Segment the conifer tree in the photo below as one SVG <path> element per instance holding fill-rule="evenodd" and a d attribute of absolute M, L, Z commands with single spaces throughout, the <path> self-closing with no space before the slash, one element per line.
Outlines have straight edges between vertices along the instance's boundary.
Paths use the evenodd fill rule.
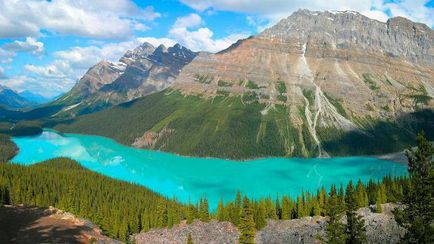
<path fill-rule="evenodd" d="M 261 198 L 258 205 L 258 208 L 255 220 L 256 225 L 256 229 L 260 230 L 261 229 L 266 226 L 267 223 L 266 219 L 266 211 L 265 202 L 263 198 Z"/>
<path fill-rule="evenodd" d="M 344 212 L 346 209 L 345 196 L 344 189 L 342 185 L 341 184 L 339 189 L 338 196 L 338 207 L 340 212 Z"/>
<path fill-rule="evenodd" d="M 408 167 L 410 178 L 410 186 L 404 197 L 404 203 L 406 204 L 406 208 L 402 211 L 397 210 L 395 216 L 399 224 L 400 224 L 408 229 L 403 241 L 407 243 L 434 243 L 434 227 L 433 223 L 434 217 L 434 147 L 426 138 L 423 132 L 418 134 L 417 139 L 417 148 L 407 150 L 406 154 L 409 162 Z"/>
<path fill-rule="evenodd" d="M 367 192 L 365 187 L 362 183 L 361 180 L 359 180 L 356 187 L 356 196 L 357 204 L 359 208 L 364 207 L 369 205 L 369 201 Z"/>
<path fill-rule="evenodd" d="M 281 218 L 282 220 L 286 220 L 290 219 L 291 211 L 290 201 L 289 197 L 285 196 L 282 197 L 281 212 Z"/>
<path fill-rule="evenodd" d="M 327 239 L 327 243 L 338 244 L 344 244 L 346 239 L 345 236 L 345 225 L 340 222 L 342 211 L 341 213 L 338 206 L 339 204 L 339 200 L 337 196 L 336 189 L 334 185 L 332 185 L 328 199 L 326 213 L 330 217 L 325 230 Z"/>
<path fill-rule="evenodd" d="M 366 231 L 364 224 L 364 220 L 356 212 L 358 208 L 357 200 L 356 198 L 356 194 L 354 190 L 352 182 L 350 181 L 347 186 L 345 198 L 346 202 L 346 211 L 347 221 L 346 232 L 347 236 L 346 243 L 351 244 L 359 244 L 367 242 Z"/>
<path fill-rule="evenodd" d="M 225 212 L 223 199 L 220 199 L 219 204 L 218 202 L 217 213 L 217 220 L 221 221 L 225 221 L 226 220 L 225 217 Z"/>
<path fill-rule="evenodd" d="M 304 207 L 303 199 L 300 195 L 297 199 L 297 218 L 301 218 L 305 216 Z"/>
<path fill-rule="evenodd" d="M 241 233 L 239 239 L 239 243 L 242 244 L 253 244 L 255 240 L 255 225 L 254 221 L 251 207 L 249 201 L 247 197 L 244 197 L 242 211 L 242 213 L 240 221 L 239 229 Z"/>
<path fill-rule="evenodd" d="M 265 201 L 267 215 L 266 215 L 268 219 L 275 219 L 275 220 L 279 217 L 277 217 L 275 205 L 273 203 L 270 197 L 267 197 Z"/>

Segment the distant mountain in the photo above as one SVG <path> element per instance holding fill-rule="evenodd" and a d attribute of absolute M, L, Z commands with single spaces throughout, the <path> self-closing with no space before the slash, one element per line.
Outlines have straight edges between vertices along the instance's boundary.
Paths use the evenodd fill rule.
<path fill-rule="evenodd" d="M 171 85 L 182 68 L 196 57 L 196 53 L 178 44 L 172 47 L 166 48 L 163 44 L 156 48 L 147 42 L 132 50 L 127 52 L 117 63 L 102 61 L 89 69 L 72 90 L 57 100 L 54 104 L 61 104 L 65 107 L 55 115 L 58 117 L 76 115 L 94 112 L 110 106 L 135 99 L 164 89 Z"/>
<path fill-rule="evenodd" d="M 35 104 L 43 104 L 48 102 L 52 100 L 52 98 L 45 97 L 39 94 L 31 92 L 27 90 L 26 90 L 19 93 L 20 96 Z"/>
<path fill-rule="evenodd" d="M 33 103 L 22 96 L 13 90 L 4 86 L 0 86 L 0 106 L 3 107 L 10 109 L 18 109 L 28 107 L 34 105 Z"/>
<path fill-rule="evenodd" d="M 216 54 L 201 53 L 183 68 L 178 75 L 161 77 L 162 88 L 172 83 L 170 89 L 97 113 L 77 118 L 73 123 L 57 126 L 60 130 L 103 135 L 114 138 L 123 143 L 137 147 L 168 151 L 189 155 L 240 158 L 271 156 L 284 156 L 311 157 L 333 155 L 377 154 L 399 150 L 413 143 L 415 133 L 423 128 L 434 139 L 434 31 L 424 24 L 416 23 L 401 17 L 391 18 L 385 23 L 374 20 L 353 11 L 323 12 L 300 10 L 254 37 L 239 41 L 231 47 Z M 142 79 L 135 79 L 135 71 L 142 72 L 151 68 L 139 69 L 141 62 L 133 62 L 117 80 L 101 88 L 102 98 L 114 98 L 106 94 L 122 91 L 125 100 L 136 98 L 135 91 L 145 96 Z M 149 63 L 155 66 L 155 58 L 150 57 L 157 51 L 146 47 L 146 56 L 154 61 Z M 144 59 L 145 68 L 148 61 Z"/>

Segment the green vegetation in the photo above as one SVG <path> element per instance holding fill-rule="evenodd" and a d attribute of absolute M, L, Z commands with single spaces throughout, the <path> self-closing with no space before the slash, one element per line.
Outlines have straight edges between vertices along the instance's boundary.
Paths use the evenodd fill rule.
<path fill-rule="evenodd" d="M 11 141 L 10 137 L 6 135 L 0 134 L 0 163 L 5 162 L 6 162 L 11 159 L 15 156 L 18 150 L 18 148 L 13 141 Z"/>
<path fill-rule="evenodd" d="M 222 80 L 218 80 L 218 86 L 223 87 L 228 87 L 232 86 L 232 83 L 229 81 Z"/>
<path fill-rule="evenodd" d="M 327 199 L 326 214 L 330 217 L 325 230 L 326 234 L 326 238 L 328 243 L 343 244 L 345 243 L 345 225 L 340 222 L 342 215 L 342 206 L 340 205 L 338 196 L 336 191 L 336 187 L 332 185 L 330 192 L 328 200 Z M 326 201 L 322 198 L 322 202 Z"/>
<path fill-rule="evenodd" d="M 142 136 L 144 132 L 149 131 L 159 132 L 164 128 L 174 129 L 173 133 L 156 142 L 155 149 L 173 152 L 185 155 L 207 156 L 239 159 L 244 158 L 260 157 L 272 155 L 279 156 L 286 156 L 290 145 L 286 145 L 285 137 L 289 143 L 294 143 L 289 131 L 286 130 L 291 127 L 288 118 L 288 112 L 285 106 L 270 110 L 267 115 L 260 114 L 265 105 L 255 102 L 247 102 L 245 96 L 241 97 L 237 96 L 229 97 L 218 96 L 213 99 L 206 99 L 196 96 L 184 96 L 176 91 L 167 96 L 165 92 L 158 93 L 96 113 L 79 117 L 77 119 L 65 121 L 54 128 L 62 131 L 107 136 L 127 145 L 131 145 L 135 139 Z"/>
<path fill-rule="evenodd" d="M 248 91 L 244 93 L 243 92 L 242 98 L 243 102 L 254 102 L 258 100 L 258 94 L 257 96 L 256 92 L 252 91 Z"/>
<path fill-rule="evenodd" d="M 366 202 L 356 196 L 365 193 L 358 189 L 355 191 L 353 187 L 351 180 L 347 186 L 345 194 L 346 210 L 347 223 L 346 228 L 346 243 L 359 244 L 366 243 L 367 241 L 365 225 L 364 221 L 361 216 L 356 213 L 356 212 L 360 206 L 368 202 Z M 364 186 L 360 186 L 363 188 L 360 188 L 364 190 Z"/>
<path fill-rule="evenodd" d="M 404 199 L 403 203 L 407 206 L 402 210 L 398 210 L 395 212 L 395 216 L 399 224 L 406 228 L 408 231 L 403 239 L 403 243 L 434 243 L 434 227 L 433 223 L 434 217 L 434 146 L 428 141 L 423 133 L 420 133 L 417 137 L 418 146 L 417 149 L 409 149 L 406 153 L 409 160 L 408 168 L 409 170 L 409 186 L 408 190 L 404 192 Z"/>
<path fill-rule="evenodd" d="M 231 96 L 226 92 L 222 91 L 214 98 L 195 96 L 185 96 L 177 91 L 166 90 L 106 110 L 95 113 L 44 125 L 65 132 L 99 135 L 108 137 L 126 145 L 130 145 L 147 131 L 160 132 L 163 128 L 171 129 L 171 133 L 159 138 L 151 149 L 166 151 L 191 156 L 212 157 L 240 159 L 269 156 L 285 157 L 289 156 L 302 157 L 314 156 L 318 155 L 318 150 L 309 131 L 303 108 L 291 111 L 289 106 L 275 105 L 265 109 L 266 105 L 259 103 L 259 96 L 253 89 L 240 96 Z M 415 131 L 424 130 L 429 132 L 429 138 L 434 138 L 434 124 L 429 122 L 434 120 L 434 114 L 432 110 L 420 110 L 399 117 L 394 121 L 380 121 L 367 117 L 363 118 L 351 117 L 354 122 L 363 129 L 366 133 L 355 131 L 344 132 L 333 127 L 327 128 L 320 126 L 316 128 L 324 148 L 331 156 L 344 155 L 368 155 L 399 151 L 415 143 Z M 291 118 L 290 113 L 298 113 L 302 123 L 295 127 Z M 341 114 L 346 115 L 338 100 L 329 98 Z M 310 92 L 305 92 L 305 96 L 309 97 Z"/>
<path fill-rule="evenodd" d="M 429 96 L 425 86 L 421 85 L 420 86 L 419 88 L 411 87 L 409 87 L 417 93 L 408 95 L 406 96 L 414 100 L 413 101 L 414 106 L 417 106 L 421 104 L 424 105 L 428 105 L 429 103 L 433 98 L 430 96 Z"/>
<path fill-rule="evenodd" d="M 288 101 L 287 100 L 287 96 L 285 95 L 278 95 L 277 98 L 277 100 L 284 102 Z"/>
<path fill-rule="evenodd" d="M 308 101 L 311 107 L 312 106 L 313 106 L 315 102 L 315 95 L 313 90 L 309 89 L 303 89 L 302 92 L 304 96 Z"/>
<path fill-rule="evenodd" d="M 254 221 L 251 206 L 247 197 L 244 197 L 239 227 L 241 233 L 239 239 L 239 243 L 242 244 L 254 244 L 255 236 L 255 226 L 256 226 Z"/>
<path fill-rule="evenodd" d="M 0 134 L 4 134 L 12 136 L 26 136 L 37 135 L 41 133 L 42 133 L 42 129 L 40 125 L 40 123 L 36 122 L 25 121 L 21 121 L 16 123 L 8 122 L 0 122 Z"/>
<path fill-rule="evenodd" d="M 286 93 L 287 90 L 286 85 L 283 81 L 279 81 L 277 82 L 277 86 L 276 88 L 280 95 L 281 94 Z"/>
<path fill-rule="evenodd" d="M 339 239 L 339 232 L 346 237 L 344 226 L 340 224 L 339 220 L 345 214 L 349 215 L 353 222 L 350 227 L 346 226 L 350 234 L 360 233 L 359 228 L 360 218 L 354 212 L 356 209 L 377 203 L 377 192 L 381 189 L 385 189 L 385 202 L 398 202 L 403 200 L 404 192 L 409 188 L 408 179 L 404 177 L 384 177 L 382 181 L 378 182 L 370 181 L 366 184 L 362 184 L 360 180 L 354 189 L 352 182 L 347 183 L 346 190 L 341 186 L 338 192 L 335 185 L 332 185 L 328 195 L 325 188 L 321 188 L 315 193 L 304 192 L 299 196 L 295 200 L 286 195 L 273 199 L 270 197 L 262 198 L 258 200 L 249 199 L 248 204 L 249 208 L 252 213 L 256 229 L 260 229 L 266 225 L 263 222 L 267 219 L 279 219 L 283 220 L 294 219 L 309 216 L 331 216 L 327 230 L 328 236 L 332 235 Z M 242 196 L 239 192 L 234 201 L 230 201 L 225 204 L 221 200 L 217 208 L 217 212 L 211 215 L 220 221 L 229 221 L 233 223 L 238 227 L 242 226 L 251 231 L 246 225 L 251 226 L 251 222 L 250 217 L 246 218 L 244 205 L 245 207 L 246 202 L 241 200 Z"/>
<path fill-rule="evenodd" d="M 336 109 L 336 111 L 344 117 L 347 118 L 349 118 L 348 114 L 347 114 L 345 109 L 342 104 L 343 100 L 341 99 L 335 98 L 330 95 L 326 93 L 323 93 L 330 102 Z"/>
<path fill-rule="evenodd" d="M 195 77 L 196 81 L 204 84 L 210 84 L 213 80 L 214 78 L 210 76 L 206 75 L 204 75 L 196 74 Z"/>
<path fill-rule="evenodd" d="M 428 138 L 434 138 L 434 124 L 427 121 L 434 121 L 434 112 L 431 110 L 419 110 L 419 111 L 407 114 L 405 116 L 399 117 L 393 122 L 373 120 L 370 116 L 363 119 L 352 118 L 356 123 L 363 128 L 365 133 L 354 131 L 345 133 L 332 127 L 326 128 L 318 126 L 317 131 L 323 147 L 329 154 L 334 156 L 353 155 L 379 155 L 388 152 L 397 152 L 409 147 L 415 145 L 415 132 L 423 130 L 427 132 Z"/>
<path fill-rule="evenodd" d="M 64 158 L 60 158 L 29 166 L 24 166 L 12 164 L 0 164 L 0 202 L 15 204 L 24 204 L 42 207 L 53 206 L 73 213 L 77 215 L 91 220 L 102 228 L 106 233 L 115 238 L 123 240 L 127 240 L 130 234 L 156 227 L 172 226 L 180 222 L 187 214 L 187 207 L 180 204 L 175 200 L 169 200 L 143 187 L 119 181 L 106 177 L 83 168 L 77 162 Z"/>
<path fill-rule="evenodd" d="M 378 91 L 380 88 L 372 78 L 370 74 L 366 73 L 362 75 L 363 79 L 363 80 L 368 87 L 373 91 Z"/>
<path fill-rule="evenodd" d="M 246 85 L 246 88 L 253 89 L 259 89 L 259 87 L 254 81 L 250 80 L 249 79 Z"/>

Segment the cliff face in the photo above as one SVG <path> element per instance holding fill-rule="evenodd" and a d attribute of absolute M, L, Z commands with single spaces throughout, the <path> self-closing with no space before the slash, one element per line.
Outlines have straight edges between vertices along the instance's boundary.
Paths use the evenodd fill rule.
<path fill-rule="evenodd" d="M 300 132 L 303 124 L 307 125 L 310 136 L 317 146 L 320 155 L 327 154 L 321 147 L 321 141 L 328 138 L 331 130 L 342 132 L 357 132 L 363 135 L 375 120 L 395 120 L 403 114 L 413 112 L 421 108 L 434 108 L 434 31 L 426 25 L 412 22 L 400 17 L 390 19 L 385 23 L 370 19 L 355 12 L 315 12 L 301 9 L 255 37 L 240 41 L 228 49 L 216 54 L 202 54 L 184 68 L 174 83 L 175 88 L 186 94 L 196 94 L 214 97 L 222 93 L 232 96 L 252 96 L 258 101 L 272 108 L 277 105 L 282 105 L 288 108 L 290 112 L 289 121 Z"/>

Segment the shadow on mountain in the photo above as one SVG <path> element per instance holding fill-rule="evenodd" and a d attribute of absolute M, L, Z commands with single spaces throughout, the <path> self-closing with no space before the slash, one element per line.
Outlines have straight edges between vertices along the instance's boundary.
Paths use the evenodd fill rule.
<path fill-rule="evenodd" d="M 394 121 L 377 121 L 370 123 L 371 125 L 365 130 L 366 134 L 354 131 L 344 133 L 331 129 L 322 129 L 320 132 L 323 148 L 332 156 L 357 155 L 376 155 L 401 151 L 416 144 L 415 139 L 417 132 L 424 131 L 429 140 L 434 140 L 434 111 L 429 109 L 425 109 L 414 112 L 403 114 Z"/>

